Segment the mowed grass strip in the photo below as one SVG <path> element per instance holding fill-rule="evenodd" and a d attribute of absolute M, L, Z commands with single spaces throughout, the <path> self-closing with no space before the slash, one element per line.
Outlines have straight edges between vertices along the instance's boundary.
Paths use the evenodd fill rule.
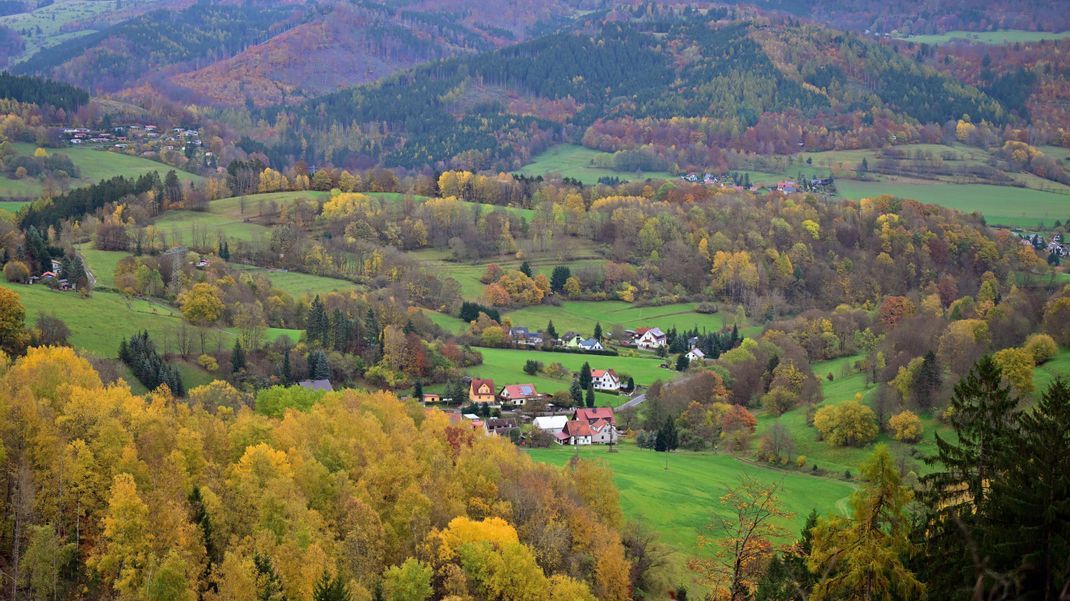
<path fill-rule="evenodd" d="M 730 455 L 708 452 L 701 453 L 681 451 L 666 454 L 639 448 L 629 442 L 618 446 L 618 452 L 610 453 L 606 447 L 596 446 L 580 448 L 580 458 L 604 460 L 612 470 L 614 483 L 620 492 L 622 508 L 628 520 L 638 522 L 658 533 L 662 541 L 688 556 L 706 555 L 709 551 L 699 548 L 698 536 L 708 534 L 706 527 L 714 517 L 730 518 L 730 509 L 719 500 L 746 476 L 765 484 L 780 485 L 778 496 L 783 509 L 795 515 L 780 523 L 788 532 L 787 543 L 796 537 L 810 511 L 815 508 L 826 513 L 833 511 L 851 494 L 853 487 L 847 483 L 813 476 L 798 471 L 774 469 L 742 461 Z M 532 449 L 527 451 L 536 461 L 564 467 L 576 453 L 575 448 L 555 446 L 547 449 Z"/>
<path fill-rule="evenodd" d="M 953 42 L 961 42 L 990 45 L 999 45 L 1017 43 L 1031 43 L 1048 40 L 1070 39 L 1070 32 L 1052 32 L 1017 30 L 1005 30 L 981 32 L 956 30 L 938 34 L 905 36 L 899 39 L 911 42 L 930 44 L 943 44 Z"/>
<path fill-rule="evenodd" d="M 579 372 L 584 362 L 588 362 L 592 369 L 614 369 L 617 373 L 631 376 L 637 385 L 647 386 L 656 379 L 669 380 L 676 376 L 677 372 L 659 367 L 662 362 L 659 358 L 602 356 L 577 353 L 546 352 L 530 350 L 478 348 L 483 357 L 483 364 L 469 369 L 469 373 L 474 377 L 493 379 L 498 388 L 509 384 L 532 383 L 540 393 L 549 394 L 570 388 L 571 376 L 560 379 L 552 379 L 540 374 L 533 376 L 527 374 L 522 370 L 527 360 L 533 360 L 548 365 L 557 362 L 572 372 Z M 600 406 L 616 406 L 626 401 L 628 397 L 596 392 L 596 403 Z"/>
<path fill-rule="evenodd" d="M 563 144 L 552 147 L 533 158 L 533 162 L 521 168 L 518 173 L 532 177 L 554 174 L 575 179 L 589 185 L 596 184 L 601 177 L 614 177 L 631 181 L 640 181 L 648 179 L 673 179 L 673 175 L 667 172 L 636 172 L 627 173 L 594 166 L 591 161 L 598 156 L 607 157 L 611 154 L 576 145 Z"/>

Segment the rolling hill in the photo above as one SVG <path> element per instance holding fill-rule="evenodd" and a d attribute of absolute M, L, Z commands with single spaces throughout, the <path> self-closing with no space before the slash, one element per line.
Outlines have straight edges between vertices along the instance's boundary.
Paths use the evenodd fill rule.
<path fill-rule="evenodd" d="M 577 31 L 562 32 L 490 52 L 423 65 L 378 83 L 329 94 L 296 107 L 278 107 L 263 111 L 262 116 L 277 125 L 272 136 L 244 142 L 245 151 L 262 151 L 278 165 L 298 160 L 339 165 L 374 160 L 389 166 L 418 167 L 430 164 L 486 169 L 516 169 L 553 142 L 582 139 L 586 146 L 608 151 L 629 150 L 652 144 L 676 147 L 678 154 L 634 161 L 632 170 L 664 171 L 668 165 L 716 164 L 722 147 L 765 154 L 794 152 L 811 129 L 825 132 L 816 145 L 829 144 L 842 133 L 874 126 L 874 106 L 889 124 L 941 123 L 965 114 L 999 124 L 1008 118 L 1003 105 L 981 91 L 903 57 L 888 46 L 813 25 L 801 25 L 790 19 L 738 20 L 749 13 L 721 8 L 702 12 L 664 11 L 629 22 L 608 22 L 592 15 Z"/>

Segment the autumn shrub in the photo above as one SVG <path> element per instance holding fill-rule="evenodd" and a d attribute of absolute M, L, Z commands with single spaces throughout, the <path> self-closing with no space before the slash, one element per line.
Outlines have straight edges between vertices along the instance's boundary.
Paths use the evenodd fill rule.
<path fill-rule="evenodd" d="M 861 446 L 875 439 L 879 431 L 875 414 L 872 409 L 860 402 L 852 400 L 818 409 L 814 417 L 814 425 L 821 435 L 822 439 L 835 446 Z"/>
<path fill-rule="evenodd" d="M 218 362 L 215 358 L 207 354 L 201 354 L 197 359 L 197 364 L 202 368 L 209 372 L 213 372 L 218 371 L 219 367 Z"/>
<path fill-rule="evenodd" d="M 1032 356 L 1035 364 L 1040 365 L 1054 358 L 1058 351 L 1058 345 L 1050 335 L 1041 333 L 1037 333 L 1030 336 L 1025 342 L 1024 347 Z"/>
<path fill-rule="evenodd" d="M 1006 382 L 1010 384 L 1019 394 L 1026 395 L 1033 391 L 1034 357 L 1027 350 L 1020 348 L 1009 348 L 998 351 L 992 356 L 993 360 L 999 368 Z"/>
<path fill-rule="evenodd" d="M 19 283 L 23 284 L 28 282 L 30 275 L 29 267 L 23 261 L 13 260 L 6 263 L 3 270 L 5 278 L 8 282 L 15 283 Z"/>
<path fill-rule="evenodd" d="M 908 410 L 905 410 L 889 418 L 889 426 L 895 439 L 899 441 L 913 443 L 919 441 L 923 433 L 923 425 L 920 418 L 914 413 Z"/>

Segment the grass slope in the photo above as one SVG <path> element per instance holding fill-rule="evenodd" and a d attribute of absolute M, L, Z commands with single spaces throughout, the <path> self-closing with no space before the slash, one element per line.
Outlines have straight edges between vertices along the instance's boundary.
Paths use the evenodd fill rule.
<path fill-rule="evenodd" d="M 230 264 L 231 266 L 246 272 L 254 272 L 264 276 L 271 282 L 272 286 L 286 292 L 296 298 L 306 294 L 311 296 L 322 295 L 335 291 L 342 291 L 357 287 L 355 283 L 345 280 L 297 272 L 264 268 L 251 265 L 237 264 Z"/>
<path fill-rule="evenodd" d="M 582 458 L 604 460 L 613 471 L 613 479 L 620 492 L 622 508 L 628 520 L 639 522 L 657 532 L 662 540 L 678 551 L 689 556 L 705 554 L 698 544 L 698 539 L 713 516 L 728 517 L 728 510 L 719 499 L 743 477 L 750 477 L 766 484 L 776 483 L 782 487 L 779 496 L 784 509 L 795 515 L 783 523 L 792 538 L 797 535 L 811 509 L 827 512 L 841 505 L 854 489 L 849 484 L 788 470 L 778 470 L 748 463 L 729 455 L 712 453 L 679 452 L 667 454 L 640 449 L 630 443 L 618 446 L 619 452 L 609 453 L 606 447 L 583 448 L 578 452 Z M 576 453 L 572 448 L 554 447 L 547 449 L 533 449 L 528 451 L 535 460 L 564 467 Z"/>
<path fill-rule="evenodd" d="M 595 324 L 600 322 L 604 333 L 608 336 L 614 325 L 620 325 L 626 329 L 634 329 L 638 327 L 658 327 L 665 330 L 675 327 L 679 330 L 689 330 L 693 328 L 709 331 L 717 331 L 723 328 L 726 322 L 731 325 L 732 317 L 719 314 L 702 314 L 694 312 L 699 303 L 682 303 L 660 306 L 635 306 L 622 301 L 567 301 L 558 306 L 540 305 L 523 308 L 507 313 L 514 326 L 522 326 L 542 330 L 551 319 L 559 335 L 571 330 L 587 336 L 592 335 Z"/>
<path fill-rule="evenodd" d="M 645 386 L 657 379 L 668 380 L 675 376 L 677 372 L 658 367 L 662 362 L 658 358 L 598 356 L 581 354 L 502 349 L 478 348 L 483 357 L 483 364 L 469 369 L 469 373 L 474 377 L 493 379 L 498 389 L 507 384 L 531 383 L 541 392 L 547 394 L 569 389 L 571 377 L 558 380 L 539 375 L 531 376 L 522 371 L 526 360 L 540 361 L 545 365 L 558 362 L 571 371 L 578 372 L 585 361 L 591 364 L 592 369 L 614 369 L 617 373 L 632 376 L 637 385 Z M 617 406 L 628 399 L 624 396 L 596 393 L 596 403 L 600 406 Z"/>
<path fill-rule="evenodd" d="M 585 184 L 596 184 L 601 177 L 614 177 L 631 181 L 650 179 L 673 179 L 673 175 L 667 172 L 636 172 L 627 173 L 594 166 L 591 161 L 598 156 L 606 156 L 610 154 L 575 145 L 563 144 L 552 147 L 535 157 L 533 162 L 521 168 L 518 173 L 532 177 L 554 174 L 579 180 Z"/>
<path fill-rule="evenodd" d="M 980 184 L 910 183 L 868 182 L 844 180 L 837 180 L 837 187 L 841 195 L 849 199 L 871 198 L 884 194 L 930 203 L 969 213 L 978 212 L 984 215 L 989 224 L 1017 227 L 1034 227 L 1040 224 L 1052 225 L 1056 220 L 1066 220 L 1070 215 L 1070 195 L 1066 195 L 1024 188 Z"/>
<path fill-rule="evenodd" d="M 1002 30 L 998 31 L 977 32 L 973 31 L 951 31 L 940 34 L 905 36 L 901 38 L 907 41 L 928 44 L 943 44 L 953 42 L 963 42 L 979 44 L 994 45 L 1037 42 L 1047 40 L 1056 40 L 1070 38 L 1070 32 L 1046 32 L 1019 30 Z"/>
<path fill-rule="evenodd" d="M 41 313 L 52 314 L 64 321 L 71 331 L 70 341 L 73 346 L 100 357 L 115 357 L 120 341 L 138 331 L 147 330 L 161 350 L 173 351 L 176 343 L 176 334 L 184 322 L 177 309 L 158 302 L 125 297 L 117 293 L 99 290 L 84 298 L 74 292 L 55 292 L 42 285 L 27 286 L 0 282 L 0 286 L 15 290 L 27 312 L 26 322 L 31 326 Z M 213 351 L 218 343 L 225 349 L 233 344 L 237 330 L 214 329 L 209 332 L 206 343 Z M 270 328 L 264 333 L 267 340 L 273 340 L 284 334 L 297 341 L 302 331 Z M 195 335 L 195 327 L 189 330 Z"/>
<path fill-rule="evenodd" d="M 200 183 L 204 178 L 174 168 L 165 164 L 143 158 L 86 147 L 72 147 L 59 149 L 48 149 L 48 153 L 66 154 L 80 170 L 80 177 L 70 181 L 71 188 L 89 185 L 115 176 L 136 177 L 155 171 L 162 177 L 169 171 L 174 169 L 180 180 Z M 38 180 L 30 178 L 19 180 L 0 175 L 0 199 L 21 199 L 34 198 L 40 195 L 42 187 Z M 16 143 L 15 148 L 20 155 L 32 155 L 37 148 L 34 144 Z"/>

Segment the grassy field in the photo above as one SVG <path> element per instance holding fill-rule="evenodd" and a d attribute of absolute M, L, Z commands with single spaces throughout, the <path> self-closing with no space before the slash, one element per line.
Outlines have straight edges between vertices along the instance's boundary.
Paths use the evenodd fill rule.
<path fill-rule="evenodd" d="M 67 155 L 80 170 L 80 177 L 70 181 L 71 187 L 85 186 L 114 176 L 137 177 L 156 170 L 161 177 L 174 168 L 165 164 L 142 158 L 85 147 L 73 147 L 58 149 L 48 149 L 48 152 Z M 42 187 L 38 180 L 31 178 L 16 180 L 0 175 L 0 198 L 17 199 L 31 199 L 40 195 Z M 32 155 L 37 148 L 34 144 L 16 143 L 14 147 L 20 155 Z M 203 179 L 199 176 L 175 169 L 180 180 L 199 182 Z"/>
<path fill-rule="evenodd" d="M 568 389 L 571 382 L 569 377 L 558 380 L 539 375 L 531 376 L 522 371 L 526 360 L 535 360 L 547 365 L 558 362 L 571 371 L 578 372 L 586 361 L 595 369 L 614 369 L 617 373 L 632 376 L 637 385 L 645 386 L 657 379 L 668 380 L 673 378 L 677 372 L 659 367 L 661 360 L 653 357 L 620 357 L 521 350 L 478 348 L 483 357 L 483 364 L 469 369 L 470 376 L 482 378 L 492 378 L 498 388 L 508 384 L 531 383 L 541 392 L 548 394 Z M 596 392 L 596 401 L 599 406 L 615 406 L 627 401 L 626 397 Z"/>
<path fill-rule="evenodd" d="M 306 294 L 311 296 L 318 295 L 323 295 L 329 292 L 346 290 L 357 287 L 355 283 L 345 280 L 296 272 L 263 268 L 251 265 L 235 264 L 229 264 L 233 267 L 246 272 L 254 272 L 265 276 L 271 282 L 274 287 L 284 291 L 296 298 Z"/>
<path fill-rule="evenodd" d="M 694 311 L 699 303 L 682 303 L 660 306 L 640 307 L 621 301 L 567 301 L 558 306 L 544 305 L 530 306 L 507 313 L 514 326 L 525 326 L 535 329 L 543 329 L 551 319 L 557 331 L 562 334 L 570 330 L 590 336 L 596 322 L 600 322 L 604 332 L 607 336 L 615 325 L 620 325 L 626 329 L 634 329 L 638 327 L 658 327 L 665 331 L 675 326 L 678 330 L 689 330 L 693 328 L 709 331 L 717 331 L 724 327 L 727 319 L 730 327 L 732 317 L 719 314 L 701 314 Z"/>
<path fill-rule="evenodd" d="M 117 3 L 98 0 L 60 0 L 29 12 L 0 17 L 0 24 L 24 33 L 23 38 L 25 42 L 25 50 L 21 55 L 11 57 L 14 63 L 27 59 L 40 50 L 57 45 L 67 40 L 90 34 L 95 30 L 88 27 L 80 27 L 75 30 L 65 30 L 63 26 L 79 21 L 91 21 L 114 11 Z M 156 0 L 135 0 L 122 3 L 128 7 L 132 4 L 153 4 Z"/>
<path fill-rule="evenodd" d="M 593 166 L 592 161 L 596 156 L 606 156 L 610 154 L 575 145 L 563 144 L 553 147 L 535 157 L 533 162 L 520 169 L 518 173 L 529 176 L 555 174 L 576 179 L 586 184 L 596 184 L 600 177 L 615 177 L 631 181 L 650 179 L 674 179 L 673 175 L 667 172 L 653 172 L 627 173 Z"/>
<path fill-rule="evenodd" d="M 177 309 L 158 302 L 126 297 L 114 292 L 95 291 L 87 299 L 74 292 L 55 292 L 42 285 L 25 286 L 0 281 L 0 285 L 12 289 L 18 294 L 27 314 L 26 323 L 32 325 L 40 313 L 47 313 L 62 319 L 71 331 L 70 341 L 72 345 L 96 356 L 114 357 L 121 340 L 141 330 L 147 330 L 160 350 L 174 350 L 176 335 L 184 320 Z M 214 348 L 217 342 L 224 348 L 230 348 L 237 332 L 225 329 L 213 329 L 208 333 L 207 344 Z M 272 329 L 265 331 L 265 336 L 269 341 L 285 334 L 295 341 L 299 339 L 301 330 Z"/>
<path fill-rule="evenodd" d="M 1056 377 L 1070 378 L 1070 350 L 1064 348 L 1055 358 L 1037 367 L 1034 372 L 1034 381 L 1035 395 L 1039 396 Z"/>
<path fill-rule="evenodd" d="M 743 477 L 749 477 L 765 484 L 778 484 L 781 488 L 779 494 L 782 508 L 794 515 L 780 524 L 788 530 L 788 542 L 796 537 L 812 508 L 825 513 L 844 509 L 853 488 L 847 483 L 813 476 L 797 471 L 773 469 L 748 463 L 726 454 L 682 452 L 668 454 L 640 449 L 631 444 L 622 444 L 616 453 L 609 453 L 606 447 L 587 447 L 578 451 L 581 458 L 604 460 L 612 470 L 614 483 L 620 492 L 621 504 L 626 518 L 656 532 L 660 540 L 677 552 L 671 559 L 678 581 L 688 581 L 685 563 L 688 558 L 710 554 L 698 544 L 698 536 L 712 534 L 705 528 L 715 516 L 728 517 L 727 509 L 719 500 L 730 488 L 737 486 Z M 537 461 L 564 467 L 575 454 L 575 448 L 555 447 L 547 449 L 534 449 L 527 451 Z M 693 594 L 701 588 L 693 587 Z"/>
<path fill-rule="evenodd" d="M 928 44 L 943 44 L 951 42 L 966 42 L 980 44 L 994 45 L 1035 42 L 1070 38 L 1070 32 L 1040 32 L 1020 30 L 1002 30 L 1000 31 L 977 32 L 969 31 L 952 31 L 940 34 L 905 36 L 900 39 L 913 42 Z"/>
<path fill-rule="evenodd" d="M 841 195 L 849 199 L 870 198 L 885 194 L 943 206 L 965 212 L 980 212 L 989 224 L 1016 227 L 1034 227 L 1040 224 L 1052 225 L 1054 221 L 1070 219 L 1070 196 L 1030 189 L 979 184 L 919 183 L 898 183 L 837 180 L 836 185 Z"/>
<path fill-rule="evenodd" d="M 13 215 L 23 206 L 30 203 L 26 201 L 0 201 L 0 213 L 9 213 Z"/>
<path fill-rule="evenodd" d="M 79 245 L 78 252 L 82 257 L 87 267 L 96 279 L 96 286 L 106 288 L 114 288 L 114 279 L 118 264 L 123 259 L 130 255 L 130 253 L 121 251 L 102 251 L 91 248 L 88 244 Z"/>

